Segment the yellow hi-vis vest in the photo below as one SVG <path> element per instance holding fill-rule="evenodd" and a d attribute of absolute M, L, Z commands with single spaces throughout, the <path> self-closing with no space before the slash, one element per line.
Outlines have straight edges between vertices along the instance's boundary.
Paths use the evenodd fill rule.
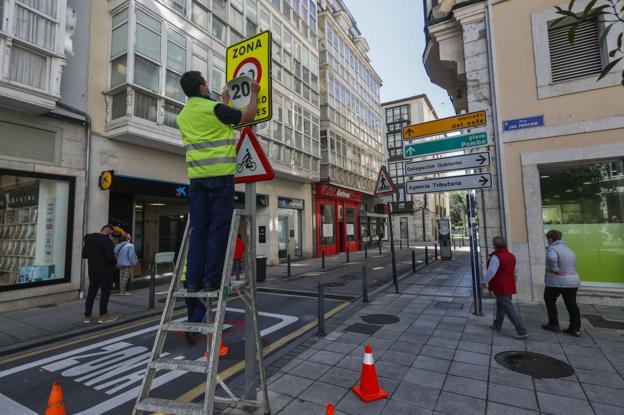
<path fill-rule="evenodd" d="M 182 270 L 181 276 L 181 280 L 182 282 L 186 281 L 186 274 L 187 268 L 186 263 L 185 263 Z"/>
<path fill-rule="evenodd" d="M 217 102 L 201 97 L 191 97 L 178 116 L 176 120 L 186 152 L 186 158 L 187 170 L 189 179 L 202 178 L 231 175 L 236 174 L 236 144 L 234 132 L 232 126 L 224 124 L 216 117 L 214 110 Z"/>

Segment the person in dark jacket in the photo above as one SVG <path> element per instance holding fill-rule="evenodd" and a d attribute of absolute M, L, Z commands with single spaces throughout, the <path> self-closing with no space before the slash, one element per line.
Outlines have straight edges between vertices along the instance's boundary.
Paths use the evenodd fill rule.
<path fill-rule="evenodd" d="M 99 289 L 100 293 L 99 323 L 104 323 L 117 320 L 117 317 L 109 316 L 107 308 L 113 281 L 113 276 L 116 263 L 113 244 L 111 237 L 113 230 L 112 225 L 106 225 L 101 228 L 100 232 L 89 234 L 84 237 L 84 241 L 82 253 L 82 257 L 87 259 L 88 263 L 89 285 L 85 307 L 85 314 L 83 323 L 92 323 L 92 310 L 95 298 Z"/>
<path fill-rule="evenodd" d="M 236 276 L 236 280 L 240 280 L 241 267 L 241 263 L 245 247 L 245 244 L 240 234 L 237 235 L 237 236 L 234 254 L 233 257 L 233 271 Z"/>
<path fill-rule="evenodd" d="M 513 338 L 520 339 L 528 338 L 527 331 L 515 309 L 512 302 L 512 295 L 516 293 L 516 282 L 517 274 L 516 259 L 514 255 L 508 251 L 506 239 L 502 236 L 495 236 L 492 241 L 495 251 L 489 256 L 488 265 L 488 269 L 482 280 L 482 288 L 488 287 L 496 296 L 496 315 L 491 328 L 497 332 L 501 330 L 504 317 L 506 314 L 518 333 Z"/>

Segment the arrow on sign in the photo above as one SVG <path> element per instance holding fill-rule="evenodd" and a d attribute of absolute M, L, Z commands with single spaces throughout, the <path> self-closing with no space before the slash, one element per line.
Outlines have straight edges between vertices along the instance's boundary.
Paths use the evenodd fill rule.
<path fill-rule="evenodd" d="M 476 160 L 479 164 L 481 166 L 488 160 L 487 158 L 482 155 L 484 154 L 480 154 L 478 158 Z"/>
<path fill-rule="evenodd" d="M 445 171 L 462 170 L 485 167 L 490 166 L 490 157 L 489 152 L 481 152 L 441 158 L 406 163 L 404 168 L 405 176 L 411 176 L 424 175 L 443 172 Z M 409 148 L 409 146 L 405 148 L 406 153 Z"/>
<path fill-rule="evenodd" d="M 427 193 L 446 192 L 471 189 L 482 189 L 491 187 L 491 176 L 488 172 L 483 174 L 478 174 L 458 176 L 446 177 L 441 178 L 412 181 L 406 181 L 405 186 L 405 190 L 406 194 L 418 194 Z"/>
<path fill-rule="evenodd" d="M 480 183 L 483 187 L 484 186 L 489 182 L 488 178 L 484 177 L 486 176 L 481 176 L 479 180 L 479 185 Z"/>
<path fill-rule="evenodd" d="M 408 128 L 406 131 L 407 134 L 411 136 L 414 132 L 411 128 Z"/>

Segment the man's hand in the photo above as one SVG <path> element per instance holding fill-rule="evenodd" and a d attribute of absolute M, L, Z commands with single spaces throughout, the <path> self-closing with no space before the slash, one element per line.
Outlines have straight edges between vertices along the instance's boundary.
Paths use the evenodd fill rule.
<path fill-rule="evenodd" d="M 247 107 L 243 112 L 241 119 L 241 123 L 244 124 L 253 121 L 256 117 L 258 101 L 258 94 L 260 89 L 260 85 L 254 80 L 252 80 L 251 85 L 251 92 L 250 103 Z"/>
<path fill-rule="evenodd" d="M 259 93 L 260 89 L 260 84 L 254 80 L 253 80 L 251 84 L 251 89 L 252 95 L 256 95 Z"/>
<path fill-rule="evenodd" d="M 229 93 L 227 89 L 228 88 L 224 88 L 221 94 L 221 98 L 223 105 L 224 103 L 226 106 L 230 99 Z"/>

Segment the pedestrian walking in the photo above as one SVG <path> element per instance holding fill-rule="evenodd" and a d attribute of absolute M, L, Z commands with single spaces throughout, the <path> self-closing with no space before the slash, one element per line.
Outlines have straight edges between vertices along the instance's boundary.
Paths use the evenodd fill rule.
<path fill-rule="evenodd" d="M 240 280 L 241 264 L 243 253 L 245 248 L 245 244 L 240 234 L 237 235 L 237 236 L 234 254 L 233 259 L 233 271 L 236 276 L 236 280 Z"/>
<path fill-rule="evenodd" d="M 259 84 L 254 81 L 251 87 L 251 102 L 244 112 L 224 105 L 230 100 L 226 90 L 222 95 L 223 105 L 209 99 L 209 88 L 200 72 L 190 71 L 182 75 L 180 84 L 185 94 L 189 99 L 176 120 L 186 152 L 187 172 L 190 180 L 189 193 L 189 208 L 191 232 L 187 262 L 188 272 L 186 284 L 189 292 L 196 292 L 200 290 L 211 291 L 219 289 L 224 262 L 230 225 L 234 207 L 234 175 L 236 171 L 236 142 L 233 126 L 251 121 L 256 117 Z"/>
<path fill-rule="evenodd" d="M 517 339 L 524 339 L 528 337 L 527 331 L 512 303 L 512 295 L 516 293 L 517 268 L 516 259 L 512 253 L 508 251 L 506 239 L 502 236 L 495 236 L 492 241 L 495 250 L 489 255 L 488 262 L 488 269 L 482 280 L 482 288 L 488 287 L 493 292 L 496 297 L 496 314 L 491 328 L 498 332 L 501 330 L 505 314 L 515 327 L 516 333 L 513 337 Z"/>
<path fill-rule="evenodd" d="M 84 237 L 84 241 L 82 253 L 82 257 L 87 259 L 88 264 L 89 286 L 87 294 L 85 306 L 84 323 L 91 323 L 93 304 L 98 292 L 100 292 L 99 317 L 98 322 L 103 323 L 117 320 L 117 317 L 108 314 L 108 303 L 111 292 L 116 261 L 115 260 L 113 244 L 111 237 L 113 230 L 112 225 L 106 225 L 101 228 L 100 232 L 89 234 Z"/>
<path fill-rule="evenodd" d="M 569 327 L 562 332 L 579 338 L 581 325 L 580 311 L 576 301 L 577 291 L 581 284 L 579 275 L 576 269 L 576 255 L 563 241 L 561 232 L 553 229 L 548 231 L 546 235 L 548 246 L 546 254 L 546 265 L 544 299 L 548 314 L 548 323 L 543 325 L 542 328 L 549 331 L 557 332 L 561 331 L 559 325 L 557 308 L 556 303 L 558 296 L 562 295 L 569 317 Z"/>
<path fill-rule="evenodd" d="M 120 275 L 120 281 L 119 285 L 120 289 L 120 295 L 124 296 L 131 295 L 127 291 L 127 286 L 128 282 L 132 276 L 134 267 L 138 262 L 138 259 L 136 254 L 135 247 L 132 243 L 132 239 L 131 235 L 127 233 L 121 237 L 124 239 L 114 247 L 114 253 L 117 261 L 117 265 Z"/>

